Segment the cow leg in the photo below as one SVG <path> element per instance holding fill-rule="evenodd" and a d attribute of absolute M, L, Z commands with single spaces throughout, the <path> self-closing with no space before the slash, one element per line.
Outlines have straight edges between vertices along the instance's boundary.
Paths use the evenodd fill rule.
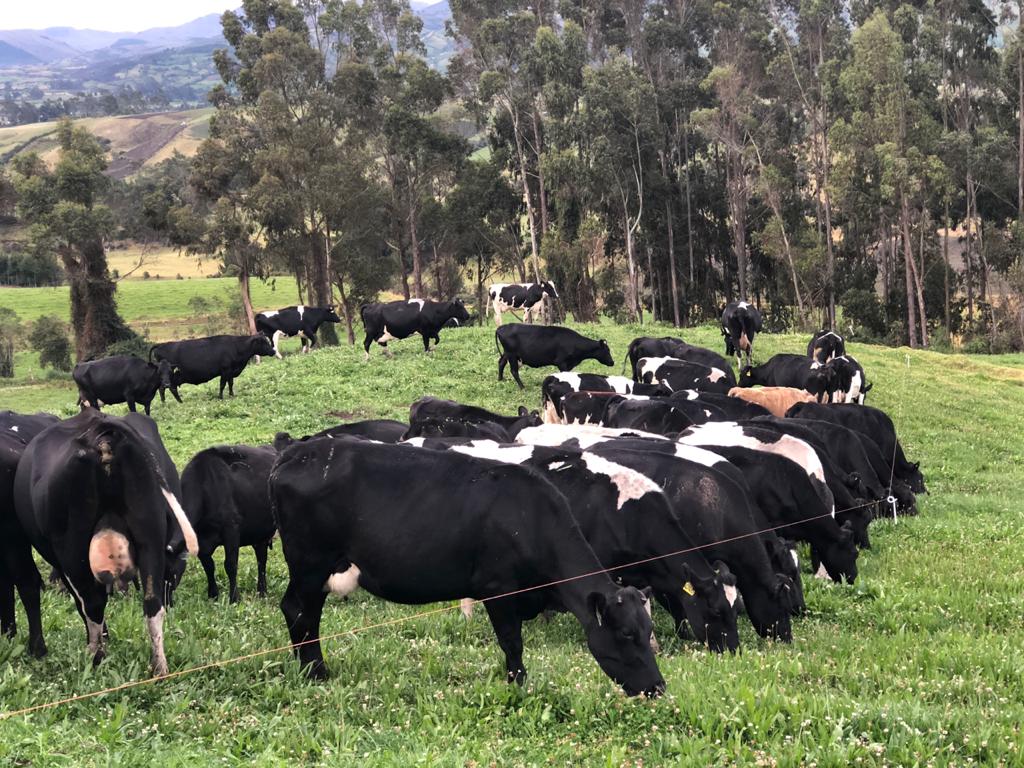
<path fill-rule="evenodd" d="M 509 365 L 512 376 L 518 385 L 520 389 L 526 389 L 519 375 L 519 361 L 517 357 L 511 356 L 509 359 Z"/>
<path fill-rule="evenodd" d="M 143 612 L 151 643 L 151 671 L 154 677 L 167 675 L 168 668 L 163 645 L 163 622 L 165 611 L 162 600 L 165 558 L 162 541 L 143 541 L 138 548 L 138 572 L 143 588 Z M 137 542 L 140 537 L 136 536 Z"/>
<path fill-rule="evenodd" d="M 229 602 L 233 604 L 240 602 L 240 595 L 237 584 L 237 576 L 239 549 L 238 536 L 236 535 L 226 537 L 224 544 L 225 557 L 224 562 L 224 568 L 228 578 L 229 586 Z"/>
<path fill-rule="evenodd" d="M 9 580 L 6 573 L 0 577 L 0 634 L 9 638 L 14 638 L 16 631 L 14 592 L 14 586 L 13 582 Z"/>
<path fill-rule="evenodd" d="M 272 341 L 274 350 L 274 354 L 278 359 L 282 359 L 282 356 L 279 350 L 279 340 L 285 335 L 279 330 L 273 333 L 272 337 Z"/>
<path fill-rule="evenodd" d="M 228 379 L 221 375 L 219 385 L 219 398 L 223 400 L 224 394 L 224 389 L 227 383 Z"/>
<path fill-rule="evenodd" d="M 228 378 L 227 383 L 230 397 L 234 397 L 233 386 L 233 378 Z"/>
<path fill-rule="evenodd" d="M 162 604 L 153 616 L 146 615 L 145 622 L 150 639 L 151 647 L 151 669 L 154 677 L 161 677 L 167 675 L 168 669 L 164 648 L 163 631 L 163 625 L 166 611 Z"/>
<path fill-rule="evenodd" d="M 268 542 L 261 542 L 253 545 L 253 548 L 257 562 L 257 567 L 258 571 L 257 578 L 257 592 L 261 597 L 265 597 L 267 593 L 267 584 L 266 575 L 268 548 Z"/>
<path fill-rule="evenodd" d="M 328 673 L 323 657 L 319 636 L 319 626 L 326 594 L 322 589 L 302 589 L 292 578 L 281 602 L 281 608 L 285 617 L 294 651 L 298 656 L 301 668 L 305 670 L 308 677 L 319 680 L 327 679 Z"/>
<path fill-rule="evenodd" d="M 502 314 L 501 310 L 496 302 L 494 304 L 494 314 L 496 326 L 500 326 L 502 323 Z"/>
<path fill-rule="evenodd" d="M 144 403 L 144 409 L 145 415 L 150 416 L 151 414 L 151 404 L 152 400 L 151 400 Z"/>
<path fill-rule="evenodd" d="M 499 359 L 498 366 L 498 381 L 503 381 L 504 375 L 504 370 L 508 360 L 507 354 L 502 354 Z"/>
<path fill-rule="evenodd" d="M 429 344 L 430 344 L 430 339 L 431 337 L 429 333 L 423 332 L 421 334 L 423 342 L 424 348 L 425 353 L 430 353 L 431 351 Z"/>
<path fill-rule="evenodd" d="M 94 580 L 90 571 L 89 575 L 81 574 L 82 578 L 77 580 L 66 574 L 64 576 L 65 582 L 74 599 L 76 607 L 84 621 L 87 634 L 87 650 L 92 656 L 93 666 L 98 666 L 106 655 L 106 637 L 104 633 L 104 613 L 107 597 L 104 587 Z"/>
<path fill-rule="evenodd" d="M 212 556 L 212 552 L 200 553 L 198 557 L 206 575 L 208 584 L 208 598 L 215 599 L 219 596 L 219 592 L 216 580 L 215 565 Z"/>
<path fill-rule="evenodd" d="M 127 399 L 127 406 L 129 411 L 133 413 L 137 413 L 136 406 L 136 402 L 132 399 Z"/>
<path fill-rule="evenodd" d="M 523 662 L 522 621 L 517 613 L 515 603 L 509 599 L 488 600 L 484 603 L 498 642 L 506 657 L 506 664 L 507 682 L 522 685 L 526 679 L 526 672 Z"/>
<path fill-rule="evenodd" d="M 28 624 L 29 640 L 28 646 L 30 654 L 34 657 L 41 658 L 47 654 L 47 648 L 44 640 L 41 617 L 40 600 L 42 580 L 31 554 L 31 550 L 27 546 L 20 560 L 14 581 L 20 599 L 26 614 Z M 13 621 L 13 602 L 12 605 L 12 632 L 14 628 Z"/>
<path fill-rule="evenodd" d="M 372 344 L 372 340 L 371 335 L 367 334 L 364 340 L 364 352 L 365 356 L 364 358 L 364 362 L 368 362 L 370 358 L 369 350 Z"/>

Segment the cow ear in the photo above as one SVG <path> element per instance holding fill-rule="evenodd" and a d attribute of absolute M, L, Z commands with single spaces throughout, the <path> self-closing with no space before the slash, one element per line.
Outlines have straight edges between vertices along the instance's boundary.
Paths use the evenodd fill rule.
<path fill-rule="evenodd" d="M 525 406 L 520 406 L 518 410 L 518 417 L 525 417 L 531 414 Z"/>
<path fill-rule="evenodd" d="M 640 592 L 644 597 L 646 603 L 651 600 L 653 596 L 653 588 L 649 586 L 641 588 Z"/>
<path fill-rule="evenodd" d="M 587 598 L 587 605 L 589 612 L 593 614 L 596 618 L 597 623 L 599 627 L 603 625 L 604 615 L 607 608 L 607 600 L 604 594 L 599 592 L 591 592 Z"/>

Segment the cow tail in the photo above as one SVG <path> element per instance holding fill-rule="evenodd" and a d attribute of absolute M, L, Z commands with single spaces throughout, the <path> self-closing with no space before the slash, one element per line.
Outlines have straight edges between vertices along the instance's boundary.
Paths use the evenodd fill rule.
<path fill-rule="evenodd" d="M 630 360 L 630 355 L 632 351 L 632 343 L 627 350 L 626 356 L 624 358 L 620 372 L 620 375 L 624 375 L 626 363 Z"/>
<path fill-rule="evenodd" d="M 154 345 L 150 347 L 148 355 L 148 362 L 151 363 L 153 362 L 153 354 L 154 350 L 156 350 L 159 345 Z"/>
<path fill-rule="evenodd" d="M 499 354 L 499 356 L 502 352 L 502 351 L 499 340 L 497 329 L 495 332 L 495 340 L 496 350 Z"/>
<path fill-rule="evenodd" d="M 366 324 L 365 317 L 365 311 L 369 305 L 368 304 L 364 304 L 359 307 L 359 314 L 360 318 L 364 325 Z"/>

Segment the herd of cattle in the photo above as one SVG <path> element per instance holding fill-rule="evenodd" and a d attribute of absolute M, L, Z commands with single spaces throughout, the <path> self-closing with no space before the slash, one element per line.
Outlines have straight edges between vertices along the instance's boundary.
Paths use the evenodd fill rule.
<path fill-rule="evenodd" d="M 744 614 L 760 636 L 790 641 L 793 617 L 805 610 L 801 579 L 810 573 L 839 582 L 856 580 L 859 551 L 870 546 L 869 525 L 879 515 L 916 513 L 915 496 L 926 490 L 918 465 L 907 460 L 888 415 L 863 403 L 871 385 L 837 333 L 815 333 L 804 355 L 777 355 L 761 366 L 748 365 L 760 317 L 751 305 L 734 304 L 722 315 L 727 354 L 748 357 L 737 378 L 725 357 L 675 338 L 637 338 L 627 348 L 632 377 L 571 373 L 584 358 L 614 365 L 608 344 L 560 327 L 514 324 L 498 328 L 499 380 L 507 364 L 520 387 L 519 364 L 559 368 L 542 382 L 542 410 L 503 416 L 475 406 L 425 396 L 411 405 L 408 423 L 380 419 L 347 423 L 298 439 L 280 432 L 270 446 L 215 446 L 197 453 L 179 475 L 151 418 L 134 412 L 135 402 L 148 407 L 156 392 L 221 376 L 220 396 L 253 356 L 278 354 L 279 337 L 298 334 L 311 345 L 319 323 L 338 320 L 331 310 L 300 307 L 260 315 L 261 334 L 156 344 L 149 362 L 138 360 L 119 369 L 104 359 L 76 367 L 82 411 L 71 419 L 0 412 L 0 631 L 15 635 L 15 589 L 26 611 L 31 655 L 45 655 L 35 549 L 65 584 L 85 624 L 89 652 L 99 664 L 107 642 L 104 608 L 111 592 L 135 584 L 141 592 L 155 675 L 167 674 L 162 622 L 190 555 L 199 556 L 211 599 L 219 594 L 212 553 L 222 546 L 231 602 L 239 601 L 238 549 L 253 546 L 258 566 L 258 592 L 265 595 L 268 548 L 279 535 L 290 578 L 281 605 L 296 655 L 311 678 L 327 676 L 318 633 L 325 597 L 362 588 L 385 600 L 415 604 L 461 599 L 467 617 L 475 601 L 483 602 L 505 658 L 508 681 L 524 681 L 521 624 L 547 610 L 572 612 L 585 632 L 587 645 L 600 667 L 630 695 L 662 693 L 651 619 L 652 602 L 667 610 L 680 637 L 692 637 L 716 652 L 738 648 L 737 618 Z M 426 349 L 443 324 L 466 313 L 460 302 L 397 302 L 362 308 L 368 346 L 420 332 Z M 99 412 L 100 403 L 127 402 L 132 412 L 119 418 Z M 801 568 L 796 542 L 809 544 L 811 567 Z"/>

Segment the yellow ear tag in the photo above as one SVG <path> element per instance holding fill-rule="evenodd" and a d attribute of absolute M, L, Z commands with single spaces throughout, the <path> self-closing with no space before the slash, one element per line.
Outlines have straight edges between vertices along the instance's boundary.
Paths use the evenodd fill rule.
<path fill-rule="evenodd" d="M 683 585 L 682 590 L 683 592 L 691 596 L 695 596 L 695 590 L 691 582 L 688 581 Z"/>

